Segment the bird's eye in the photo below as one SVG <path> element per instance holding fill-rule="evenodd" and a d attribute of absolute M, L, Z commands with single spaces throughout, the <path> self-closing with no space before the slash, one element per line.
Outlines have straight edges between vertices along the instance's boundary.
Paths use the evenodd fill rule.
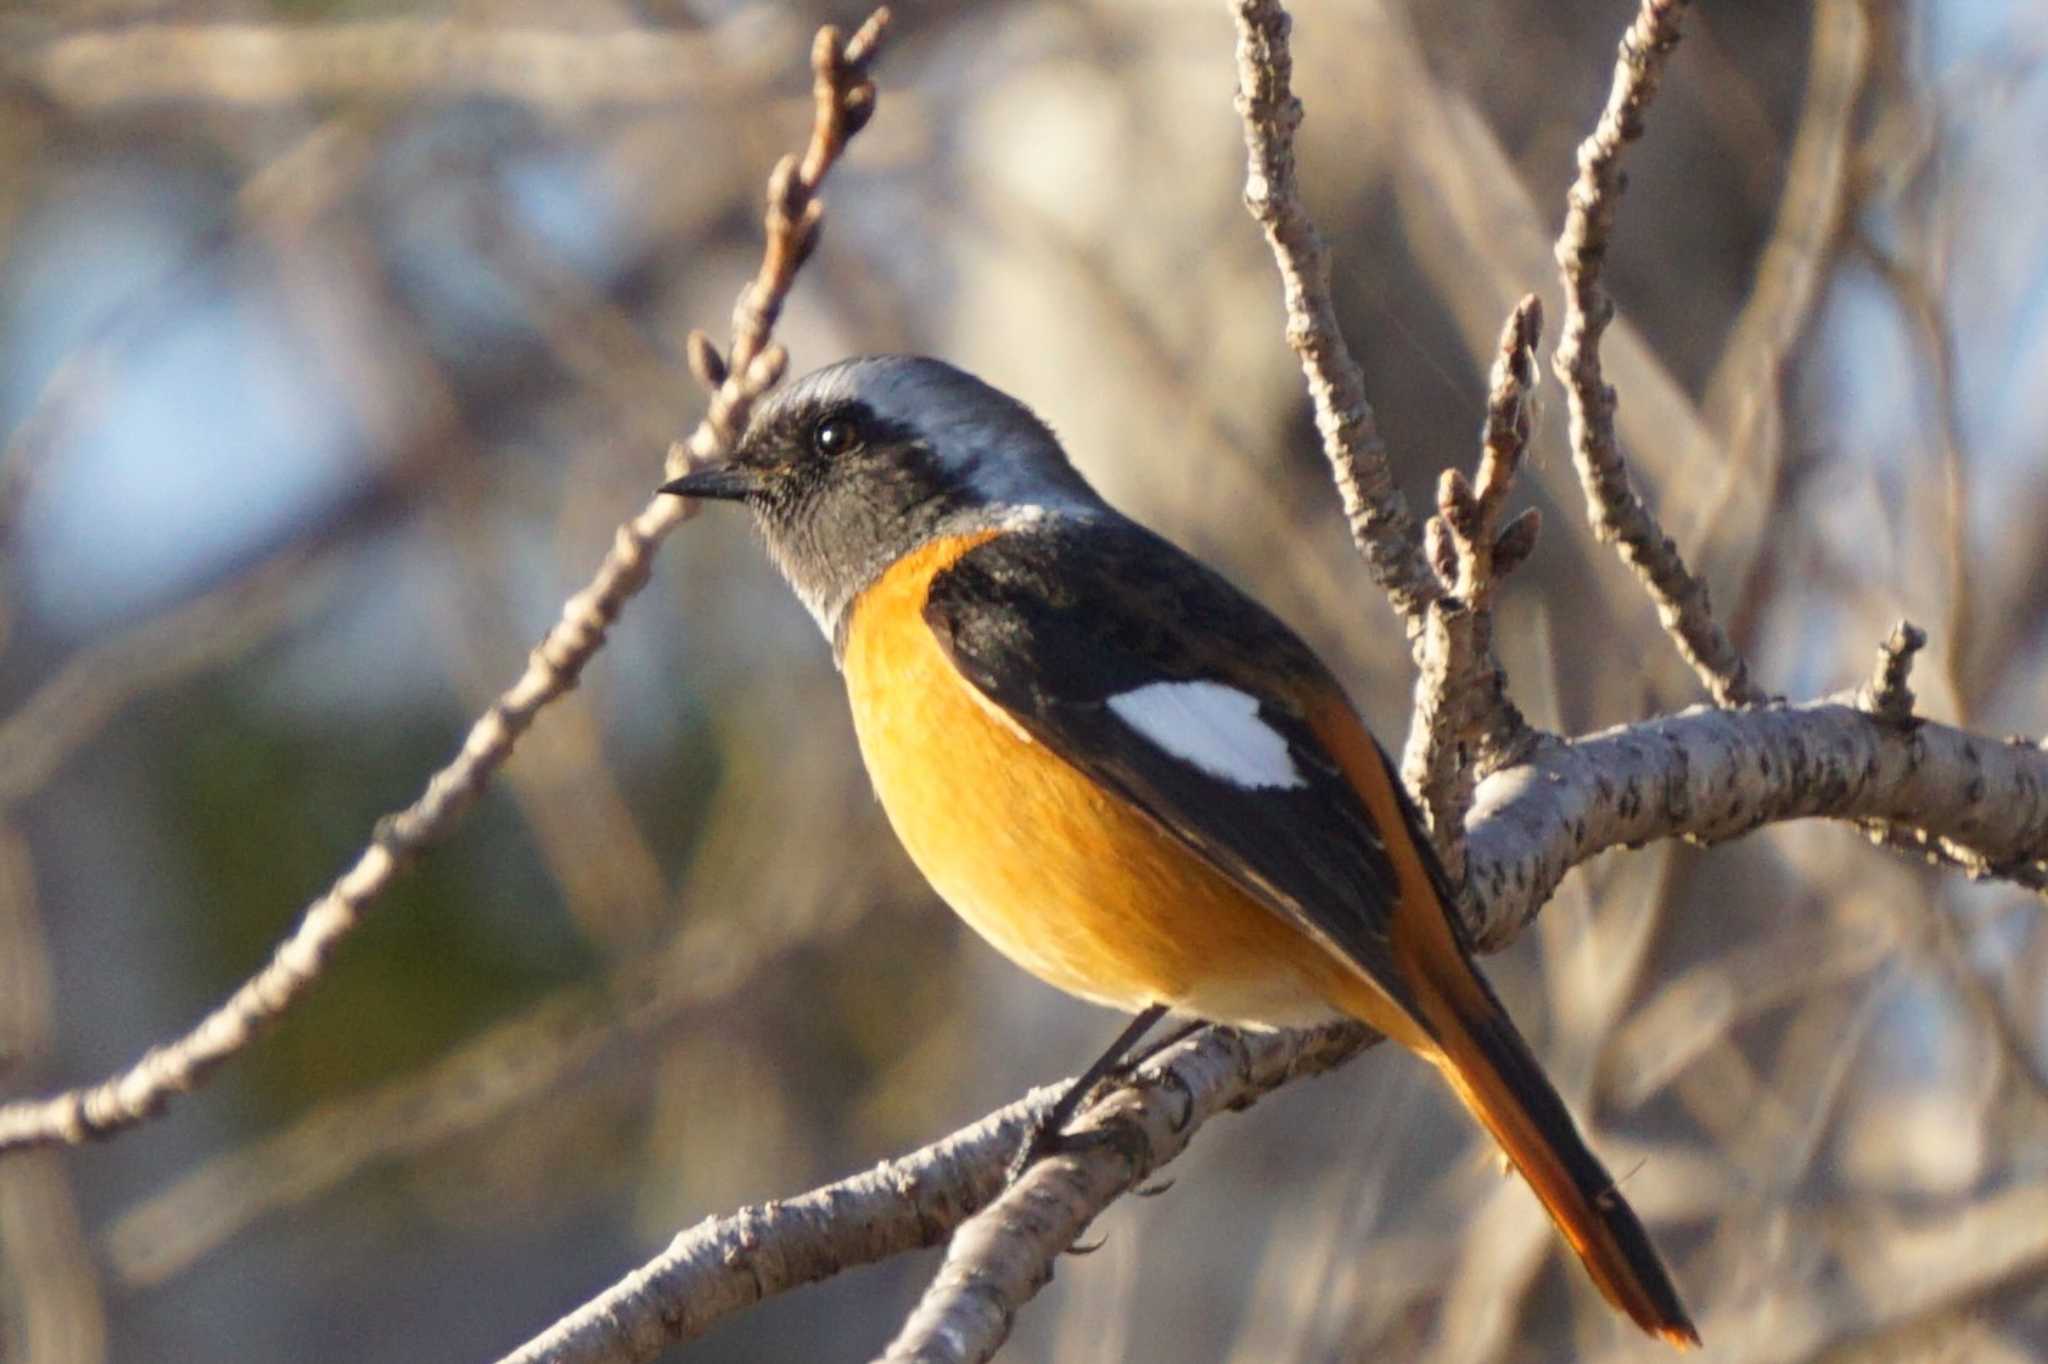
<path fill-rule="evenodd" d="M 844 415 L 833 415 L 820 420 L 812 430 L 811 442 L 818 455 L 829 457 L 841 455 L 858 447 L 861 443 L 860 429 L 854 420 Z"/>

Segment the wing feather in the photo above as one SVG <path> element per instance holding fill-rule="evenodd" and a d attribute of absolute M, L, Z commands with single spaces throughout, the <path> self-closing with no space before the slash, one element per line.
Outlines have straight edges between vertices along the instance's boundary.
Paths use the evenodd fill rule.
<path fill-rule="evenodd" d="M 1000 535 L 934 577 L 923 613 L 946 655 L 970 683 L 1036 740 L 1126 799 L 1255 899 L 1359 965 L 1411 1014 L 1416 1011 L 1391 957 L 1387 931 L 1401 883 L 1381 830 L 1311 721 L 1313 708 L 1343 693 L 1310 649 L 1277 618 L 1191 557 L 1132 522 L 1059 525 Z"/>

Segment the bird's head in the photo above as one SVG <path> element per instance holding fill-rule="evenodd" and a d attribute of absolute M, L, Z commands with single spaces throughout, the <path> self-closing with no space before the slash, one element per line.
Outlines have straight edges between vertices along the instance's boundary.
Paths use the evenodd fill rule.
<path fill-rule="evenodd" d="M 695 469 L 661 489 L 682 496 L 743 502 L 754 512 L 774 561 L 829 638 L 835 638 L 848 605 L 895 562 L 935 537 L 1026 525 L 1037 519 L 1101 514 L 1106 507 L 1068 460 L 1052 432 L 1023 404 L 965 372 L 938 360 L 910 355 L 849 359 L 810 374 L 770 396 L 756 411 L 728 459 Z"/>

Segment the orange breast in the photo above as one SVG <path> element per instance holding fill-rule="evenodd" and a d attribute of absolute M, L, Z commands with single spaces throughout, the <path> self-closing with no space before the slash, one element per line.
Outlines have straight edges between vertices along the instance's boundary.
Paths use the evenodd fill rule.
<path fill-rule="evenodd" d="M 903 560 L 854 605 L 843 665 L 862 753 L 885 810 L 914 862 L 948 904 L 990 943 L 1031 973 L 1075 995 L 1130 1012 L 1158 1002 L 1215 1021 L 1270 1027 L 1324 1021 L 1340 1010 L 1378 1023 L 1389 1007 L 1356 970 L 1244 893 L 1153 823 L 1029 736 L 957 673 L 921 616 L 931 577 L 991 534 L 937 541 Z"/>

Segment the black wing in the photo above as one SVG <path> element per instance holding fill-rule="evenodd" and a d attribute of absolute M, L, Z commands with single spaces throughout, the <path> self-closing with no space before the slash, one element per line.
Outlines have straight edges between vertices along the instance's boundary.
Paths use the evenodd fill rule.
<path fill-rule="evenodd" d="M 1415 1011 L 1390 956 L 1386 930 L 1399 889 L 1398 876 L 1364 803 L 1310 723 L 1303 699 L 1342 694 L 1312 651 L 1277 618 L 1191 557 L 1135 523 L 1094 521 L 1084 528 L 1054 527 L 1005 534 L 969 552 L 933 580 L 923 616 L 960 673 L 1040 742 L 1130 801 L 1259 901 L 1364 967 L 1404 1008 Z M 1162 748 L 1118 715 L 1109 700 L 1153 683 L 1214 681 L 1258 700 L 1257 719 L 1285 740 L 1299 784 L 1247 786 L 1217 775 Z"/>

